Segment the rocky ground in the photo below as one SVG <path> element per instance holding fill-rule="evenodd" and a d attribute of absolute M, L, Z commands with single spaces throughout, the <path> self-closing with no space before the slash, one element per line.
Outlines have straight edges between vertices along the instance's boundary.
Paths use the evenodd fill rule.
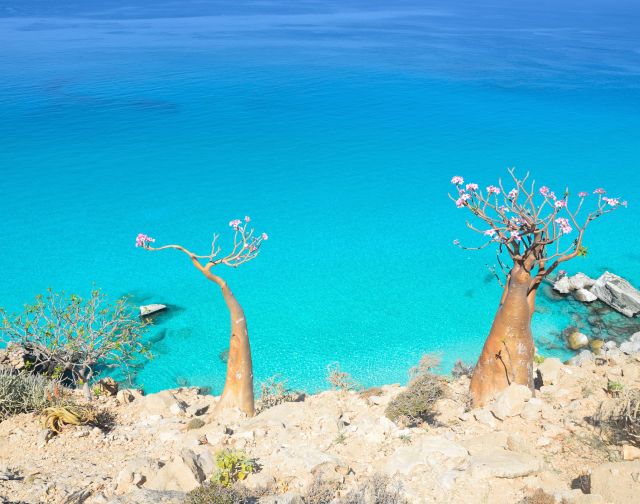
<path fill-rule="evenodd" d="M 396 384 L 362 392 L 329 391 L 272 407 L 248 420 L 232 410 L 219 417 L 211 413 L 217 398 L 185 388 L 144 396 L 132 391 L 120 391 L 117 397 L 99 397 L 97 403 L 115 414 L 115 425 L 109 433 L 93 427 L 70 427 L 48 440 L 38 419 L 32 414 L 17 415 L 0 423 L 0 501 L 35 503 L 181 503 L 185 493 L 213 475 L 215 454 L 225 448 L 241 449 L 257 460 L 261 469 L 246 480 L 247 487 L 269 486 L 274 496 L 262 499 L 266 503 L 296 503 L 316 477 L 335 483 L 342 495 L 376 473 L 385 474 L 400 483 L 410 503 L 517 503 L 540 488 L 565 503 L 633 503 L 640 494 L 640 460 L 623 460 L 622 447 L 605 444 L 597 429 L 588 420 L 607 399 L 608 382 L 613 381 L 627 389 L 640 387 L 640 353 L 632 356 L 619 353 L 614 357 L 580 360 L 577 365 L 564 365 L 556 359 L 547 359 L 538 366 L 543 383 L 533 398 L 527 388 L 513 385 L 486 409 L 468 410 L 468 377 L 446 382 L 447 396 L 438 402 L 434 423 L 406 429 L 385 418 L 384 410 L 389 401 L 403 389 Z M 639 455 L 628 447 L 623 457 L 633 459 Z"/>

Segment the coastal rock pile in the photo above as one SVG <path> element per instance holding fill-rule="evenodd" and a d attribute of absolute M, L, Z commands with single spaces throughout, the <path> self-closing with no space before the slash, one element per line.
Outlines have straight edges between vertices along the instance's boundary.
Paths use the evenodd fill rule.
<path fill-rule="evenodd" d="M 540 491 L 560 503 L 633 503 L 640 491 L 634 448 L 603 444 L 598 428 L 590 420 L 607 397 L 607 389 L 612 381 L 625 389 L 640 388 L 640 357 L 620 352 L 617 359 L 583 360 L 580 366 L 563 365 L 559 360 L 548 358 L 537 367 L 542 382 L 536 393 L 514 384 L 484 409 L 468 410 L 468 376 L 446 382 L 446 396 L 437 403 L 437 413 L 432 423 L 410 428 L 395 424 L 384 415 L 387 403 L 405 388 L 393 384 L 361 393 L 328 391 L 306 397 L 304 401 L 278 404 L 249 419 L 233 409 L 219 416 L 212 413 L 218 398 L 201 394 L 197 388 L 182 388 L 144 396 L 135 390 L 119 390 L 116 396 L 101 396 L 96 401 L 118 417 L 110 432 L 91 427 L 69 428 L 44 443 L 39 420 L 30 414 L 16 415 L 0 423 L 0 475 L 10 475 L 0 481 L 0 498 L 29 503 L 84 502 L 88 504 L 181 503 L 186 493 L 209 479 L 216 470 L 215 456 L 223 449 L 241 450 L 258 462 L 260 470 L 242 482 L 250 489 L 268 487 L 271 493 L 261 503 L 299 502 L 316 480 L 322 480 L 342 496 L 381 474 L 402 487 L 402 495 L 411 503 L 452 503 L 518 502 Z M 640 334 L 630 344 L 640 344 Z"/>

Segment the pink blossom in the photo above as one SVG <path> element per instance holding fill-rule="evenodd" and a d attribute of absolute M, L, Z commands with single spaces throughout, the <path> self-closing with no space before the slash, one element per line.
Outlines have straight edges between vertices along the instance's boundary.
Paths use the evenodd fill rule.
<path fill-rule="evenodd" d="M 550 189 L 546 186 L 542 186 L 539 190 L 540 194 L 545 197 L 547 197 L 550 191 Z"/>
<path fill-rule="evenodd" d="M 472 192 L 477 191 L 478 187 L 478 184 L 474 183 L 470 183 L 466 185 L 466 190 Z"/>
<path fill-rule="evenodd" d="M 518 196 L 518 190 L 514 188 L 508 194 L 508 198 L 513 200 L 514 199 Z"/>
<path fill-rule="evenodd" d="M 491 185 L 486 188 L 488 194 L 492 194 L 493 193 L 497 195 L 501 192 L 500 188 L 499 188 L 495 186 Z"/>
<path fill-rule="evenodd" d="M 621 204 L 621 206 L 626 207 L 628 206 L 628 202 L 626 201 L 627 200 L 623 201 L 619 204 Z"/>
<path fill-rule="evenodd" d="M 556 200 L 554 206 L 559 209 L 560 208 L 566 207 L 566 201 L 564 200 Z"/>
<path fill-rule="evenodd" d="M 560 217 L 554 220 L 560 227 L 561 233 L 564 234 L 568 234 L 572 231 L 572 227 L 571 227 L 567 218 L 564 218 Z"/>
<path fill-rule="evenodd" d="M 494 229 L 489 229 L 484 232 L 485 237 L 486 236 L 488 236 L 492 237 L 496 234 L 496 230 Z"/>
<path fill-rule="evenodd" d="M 229 222 L 229 226 L 235 228 L 233 229 L 237 229 L 240 225 L 242 220 L 236 219 Z"/>
<path fill-rule="evenodd" d="M 504 213 L 510 212 L 511 211 L 509 207 L 504 205 L 503 205 L 499 207 L 499 210 Z"/>
<path fill-rule="evenodd" d="M 588 195 L 588 193 L 583 191 L 583 192 L 578 193 L 578 196 L 581 198 L 587 197 Z"/>
<path fill-rule="evenodd" d="M 516 242 L 520 242 L 521 241 L 521 237 L 519 232 L 517 231 L 511 231 L 510 234 L 511 238 L 513 238 Z"/>
<path fill-rule="evenodd" d="M 453 240 L 453 244 L 457 246 L 461 243 L 460 242 L 458 239 L 454 239 L 456 240 Z"/>
<path fill-rule="evenodd" d="M 251 221 L 251 220 L 249 216 L 245 216 L 244 219 L 245 222 L 248 223 Z"/>
<path fill-rule="evenodd" d="M 606 191 L 602 188 L 596 188 L 598 189 L 594 190 L 594 194 L 600 194 L 598 195 L 606 194 Z"/>
<path fill-rule="evenodd" d="M 460 185 L 464 183 L 464 181 L 463 177 L 459 176 L 455 176 L 451 178 L 451 183 L 456 185 Z"/>
<path fill-rule="evenodd" d="M 561 276 L 565 276 L 567 273 L 567 271 L 565 270 L 559 270 L 558 274 Z"/>
<path fill-rule="evenodd" d="M 269 237 L 266 232 L 265 234 L 264 231 L 261 236 L 261 237 L 263 241 L 267 241 Z"/>
<path fill-rule="evenodd" d="M 619 205 L 620 203 L 618 198 L 613 198 L 603 197 L 602 199 L 610 206 L 614 207 Z"/>
<path fill-rule="evenodd" d="M 155 241 L 155 239 L 148 236 L 144 234 L 140 233 L 141 234 L 138 234 L 136 238 L 136 242 L 135 246 L 138 247 L 145 247 L 150 243 L 156 242 Z"/>
<path fill-rule="evenodd" d="M 554 201 L 556 200 L 556 196 L 554 192 L 553 191 L 548 194 L 548 198 L 554 200 Z"/>

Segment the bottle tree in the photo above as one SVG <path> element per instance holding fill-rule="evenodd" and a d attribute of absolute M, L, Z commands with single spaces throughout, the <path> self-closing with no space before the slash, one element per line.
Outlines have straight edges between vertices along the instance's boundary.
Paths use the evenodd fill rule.
<path fill-rule="evenodd" d="M 257 257 L 262 244 L 268 237 L 266 233 L 255 234 L 253 228 L 249 228 L 250 219 L 247 215 L 242 222 L 240 219 L 230 221 L 229 226 L 234 230 L 233 249 L 223 257 L 218 242 L 219 235 L 215 234 L 212 241 L 210 253 L 202 255 L 195 254 L 182 246 L 173 244 L 156 247 L 151 245 L 156 240 L 144 234 L 139 234 L 136 239 L 136 246 L 152 251 L 175 249 L 187 254 L 195 267 L 209 280 L 215 282 L 220 288 L 231 317 L 231 333 L 225 385 L 216 410 L 234 407 L 238 408 L 250 417 L 255 414 L 254 405 L 253 374 L 251 353 L 246 320 L 243 310 L 224 279 L 212 272 L 213 268 L 221 265 L 235 268 Z"/>
<path fill-rule="evenodd" d="M 468 250 L 478 250 L 495 245 L 498 262 L 506 278 L 502 283 L 503 291 L 496 315 L 472 376 L 470 390 L 474 406 L 481 407 L 512 383 L 525 385 L 533 390 L 533 359 L 535 350 L 531 330 L 531 320 L 534 313 L 536 294 L 543 280 L 563 263 L 578 256 L 586 255 L 587 251 L 583 244 L 585 230 L 592 221 L 627 204 L 617 198 L 608 198 L 604 189 L 598 188 L 592 193 L 580 192 L 574 200 L 567 189 L 558 197 L 545 185 L 536 190 L 534 181 L 528 183 L 529 174 L 522 179 L 516 178 L 514 170 L 510 169 L 511 182 L 506 191 L 500 179 L 497 186 L 489 185 L 483 192 L 476 183 L 465 183 L 463 177 L 455 176 L 450 180 L 457 190 L 455 195 L 449 195 L 459 209 L 465 209 L 474 216 L 473 222 L 467 221 L 467 227 L 483 236 L 485 241 L 477 247 L 465 247 L 456 239 L 453 244 Z M 590 203 L 590 210 L 584 209 Z"/>

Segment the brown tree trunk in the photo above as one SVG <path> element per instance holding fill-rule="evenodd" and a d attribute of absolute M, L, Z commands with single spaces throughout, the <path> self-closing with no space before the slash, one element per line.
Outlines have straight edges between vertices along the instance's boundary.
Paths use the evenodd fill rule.
<path fill-rule="evenodd" d="M 470 390 L 474 407 L 482 407 L 512 383 L 523 384 L 534 390 L 533 379 L 533 365 L 534 347 L 531 331 L 531 322 L 536 292 L 529 293 L 531 282 L 531 276 L 521 265 L 516 265 L 511 271 L 501 303 L 471 379 Z"/>

